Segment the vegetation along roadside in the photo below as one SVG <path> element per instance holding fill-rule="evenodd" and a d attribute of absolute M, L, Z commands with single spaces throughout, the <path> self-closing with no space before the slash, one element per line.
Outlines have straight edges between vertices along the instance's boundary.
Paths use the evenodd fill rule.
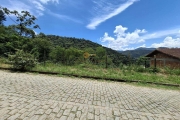
<path fill-rule="evenodd" d="M 109 48 L 104 47 L 96 43 L 94 43 L 88 40 L 71 37 L 64 37 L 53 35 L 45 35 L 44 33 L 40 33 L 36 35 L 33 29 L 41 28 L 35 24 L 36 17 L 32 15 L 27 11 L 21 11 L 20 13 L 15 10 L 11 11 L 6 8 L 0 7 L 1 14 L 0 25 L 0 67 L 5 68 L 13 68 L 14 70 L 29 71 L 51 72 L 55 72 L 60 74 L 75 75 L 80 77 L 85 76 L 94 77 L 102 79 L 116 79 L 129 81 L 136 81 L 142 84 L 148 83 L 158 83 L 167 84 L 180 85 L 180 70 L 178 69 L 161 68 L 156 70 L 156 74 L 154 71 L 154 68 L 144 68 L 144 62 L 142 57 L 135 59 L 130 56 L 124 55 L 116 51 Z M 6 21 L 6 17 L 11 15 L 16 16 L 16 21 L 14 25 L 4 26 L 3 21 Z"/>

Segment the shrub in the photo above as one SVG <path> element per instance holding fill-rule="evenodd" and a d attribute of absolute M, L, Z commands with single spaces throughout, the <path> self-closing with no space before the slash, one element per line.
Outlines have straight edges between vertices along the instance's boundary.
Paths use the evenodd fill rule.
<path fill-rule="evenodd" d="M 28 70 L 32 68 L 36 65 L 36 61 L 33 55 L 29 53 L 27 53 L 22 50 L 17 50 L 15 54 L 13 55 L 9 55 L 8 57 L 10 64 L 12 64 L 14 69 L 23 71 Z"/>
<path fill-rule="evenodd" d="M 140 66 L 135 69 L 137 73 L 138 72 L 146 72 L 146 69 L 144 67 Z"/>
<path fill-rule="evenodd" d="M 159 73 L 160 71 L 160 69 L 159 68 L 155 68 L 151 67 L 150 69 L 149 67 L 149 72 L 152 73 Z"/>

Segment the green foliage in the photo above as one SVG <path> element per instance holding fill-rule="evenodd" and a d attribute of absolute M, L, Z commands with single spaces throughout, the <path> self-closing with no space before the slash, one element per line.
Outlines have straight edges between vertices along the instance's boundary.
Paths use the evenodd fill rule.
<path fill-rule="evenodd" d="M 95 52 L 99 51 L 100 52 L 101 50 L 102 54 L 98 55 L 102 58 L 103 58 L 105 54 L 104 52 L 106 51 L 109 59 L 113 64 L 113 65 L 117 67 L 120 66 L 118 65 L 122 63 L 124 64 L 128 64 L 128 62 L 129 58 L 127 56 L 123 55 L 120 53 L 116 51 L 109 48 L 102 47 L 102 46 L 96 43 L 91 42 L 91 41 L 79 38 L 69 37 L 64 37 L 52 35 L 45 35 L 47 36 L 42 35 L 47 38 L 51 41 L 52 41 L 53 46 L 61 46 L 63 48 L 67 49 L 71 47 L 81 50 L 85 51 L 83 52 L 89 52 L 87 53 L 94 54 L 98 54 Z M 98 56 L 96 55 L 96 57 L 92 59 L 98 59 Z"/>
<path fill-rule="evenodd" d="M 136 67 L 135 71 L 138 72 L 146 72 L 146 69 L 142 66 L 138 66 L 140 67 Z"/>
<path fill-rule="evenodd" d="M 150 66 L 150 62 L 147 57 L 142 57 L 144 56 L 140 57 L 136 60 L 136 64 L 139 65 L 143 65 L 145 67 L 149 67 Z"/>
<path fill-rule="evenodd" d="M 90 54 L 95 54 L 95 52 L 93 48 L 87 47 L 89 48 L 84 48 L 84 52 L 88 52 Z"/>
<path fill-rule="evenodd" d="M 51 50 L 50 55 L 51 60 L 56 63 L 64 63 L 65 59 L 64 61 L 65 53 L 65 49 L 59 46 Z"/>
<path fill-rule="evenodd" d="M 32 47 L 31 45 L 32 49 L 31 52 L 38 58 L 39 62 L 42 62 L 48 60 L 49 56 L 50 51 L 51 52 L 52 46 L 51 42 L 47 39 L 43 38 L 36 37 L 38 38 L 34 38 L 32 41 Z"/>
<path fill-rule="evenodd" d="M 10 11 L 9 9 L 5 8 L 1 8 L 3 12 L 4 13 L 8 15 L 9 17 L 9 15 L 13 15 L 17 17 L 15 18 L 17 18 L 15 23 L 18 25 L 12 25 L 12 28 L 19 33 L 20 36 L 24 36 L 29 37 L 29 36 L 33 38 L 34 38 L 35 34 L 33 30 L 31 29 L 34 28 L 41 28 L 37 25 L 36 25 L 34 21 L 36 20 L 36 17 L 32 15 L 27 11 L 21 11 L 21 13 L 17 12 L 19 11 L 13 10 L 15 11 Z M 28 28 L 28 27 L 32 27 L 33 28 Z"/>
<path fill-rule="evenodd" d="M 82 60 L 83 51 L 79 50 L 75 48 L 72 48 L 66 49 L 59 46 L 58 46 L 52 50 L 50 54 L 51 59 L 56 63 L 60 63 L 68 65 L 72 65 L 76 63 L 82 63 L 83 58 Z"/>
<path fill-rule="evenodd" d="M 164 67 L 164 69 L 161 69 L 161 73 L 162 72 L 165 74 L 178 75 L 180 75 L 180 69 L 173 69 L 168 67 Z"/>
<path fill-rule="evenodd" d="M 0 10 L 0 25 L 3 25 L 3 21 L 6 21 L 6 18 L 4 13 L 3 10 Z"/>
<path fill-rule="evenodd" d="M 22 71 L 31 69 L 36 65 L 36 61 L 33 55 L 29 53 L 27 53 L 22 50 L 17 50 L 17 52 L 13 55 L 9 55 L 8 58 L 10 62 L 11 66 L 12 64 L 14 69 L 22 70 Z"/>
<path fill-rule="evenodd" d="M 16 50 L 18 49 L 22 50 L 26 53 L 30 53 L 36 57 L 38 62 L 42 62 L 51 61 L 55 63 L 60 63 L 66 65 L 70 65 L 81 64 L 85 62 L 92 64 L 95 64 L 99 66 L 104 66 L 104 67 L 106 66 L 104 65 L 116 67 L 114 66 L 119 66 L 119 64 L 128 64 L 129 58 L 126 56 L 119 53 L 118 52 L 108 48 L 103 47 L 100 45 L 96 43 L 94 43 L 88 40 L 71 37 L 64 37 L 52 35 L 45 35 L 44 33 L 40 33 L 36 36 L 33 31 L 32 28 L 39 28 L 39 26 L 35 24 L 36 17 L 30 14 L 29 12 L 25 11 L 23 11 L 19 12 L 15 10 L 13 12 L 6 8 L 1 8 L 2 12 L 8 16 L 10 15 L 14 15 L 15 17 L 15 25 L 5 26 L 0 26 L 0 56 L 7 57 L 8 54 L 15 54 Z M 90 55 L 90 57 L 84 60 L 83 55 L 84 52 L 88 52 Z"/>
<path fill-rule="evenodd" d="M 26 49 L 28 48 L 30 43 L 31 43 L 29 38 L 24 37 L 20 36 L 19 36 L 17 32 L 13 30 L 11 26 L 5 27 L 7 26 L 1 26 L 0 29 L 1 33 L 0 31 L 0 56 L 8 57 L 7 56 L 8 53 L 14 54 L 16 50 L 17 49 L 21 49 L 25 50 L 24 49 L 28 50 L 30 49 Z M 25 48 L 25 46 L 26 46 L 28 47 Z"/>
<path fill-rule="evenodd" d="M 106 57 L 106 50 L 102 47 L 97 47 L 96 50 L 96 55 L 100 58 L 98 59 L 102 59 L 105 55 Z"/>
<path fill-rule="evenodd" d="M 121 79 L 129 81 L 134 80 L 138 80 L 142 82 L 140 83 L 150 82 L 165 83 L 176 84 L 180 84 L 180 76 L 178 75 L 174 75 L 170 74 L 166 75 L 167 74 L 161 74 L 157 73 L 157 74 L 151 73 L 150 74 L 146 68 L 147 72 L 136 72 L 135 69 L 135 68 L 139 66 L 127 66 L 122 69 L 116 68 L 109 68 L 105 69 L 104 67 L 100 67 L 96 65 L 89 64 L 85 64 L 85 63 L 73 66 L 67 66 L 59 64 L 48 63 L 46 66 L 39 64 L 34 68 L 32 69 L 36 70 L 50 72 L 57 72 L 60 74 L 65 74 L 81 76 L 98 77 L 103 79 L 104 78 L 110 78 Z"/>

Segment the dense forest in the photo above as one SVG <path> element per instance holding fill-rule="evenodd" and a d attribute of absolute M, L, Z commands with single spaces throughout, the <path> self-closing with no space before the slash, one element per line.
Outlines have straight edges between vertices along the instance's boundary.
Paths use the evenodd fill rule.
<path fill-rule="evenodd" d="M 8 58 L 10 62 L 14 64 L 19 66 L 20 68 L 24 69 L 25 65 L 34 66 L 35 63 L 41 63 L 50 62 L 68 65 L 80 64 L 84 62 L 88 62 L 92 64 L 102 65 L 107 64 L 113 66 L 118 66 L 122 64 L 129 64 L 132 62 L 132 58 L 122 54 L 109 48 L 104 47 L 96 43 L 94 43 L 89 40 L 82 39 L 71 37 L 64 37 L 53 35 L 46 35 L 43 33 L 35 34 L 34 29 L 39 29 L 40 27 L 35 24 L 36 17 L 32 15 L 26 11 L 21 11 L 20 14 L 17 10 L 11 11 L 6 8 L 0 7 L 0 56 L 3 57 Z M 5 26 L 4 23 L 6 21 L 6 17 L 10 17 L 10 15 L 16 16 L 16 20 L 13 20 L 14 24 L 13 25 Z"/>

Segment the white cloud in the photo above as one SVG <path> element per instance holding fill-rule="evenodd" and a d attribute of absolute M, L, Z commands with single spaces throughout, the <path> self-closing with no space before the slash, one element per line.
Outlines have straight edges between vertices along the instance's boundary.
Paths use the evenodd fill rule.
<path fill-rule="evenodd" d="M 116 26 L 114 32 L 114 36 L 109 36 L 109 33 L 105 32 L 103 37 L 100 38 L 101 41 L 104 46 L 117 50 L 123 50 L 127 49 L 131 45 L 142 43 L 143 43 L 147 40 L 151 40 L 159 38 L 165 40 L 161 43 L 155 43 L 150 46 L 151 47 L 176 47 L 180 46 L 179 42 L 180 36 L 179 38 L 180 28 L 169 29 L 165 30 L 158 31 L 150 33 L 149 33 L 144 29 L 141 30 L 137 29 L 133 32 L 125 32 L 129 29 L 126 27 L 124 27 L 120 25 L 118 26 Z M 175 36 L 178 38 L 174 39 L 171 37 L 166 37 L 169 36 Z M 140 47 L 146 47 L 145 43 L 144 45 Z"/>
<path fill-rule="evenodd" d="M 179 30 L 180 32 L 180 28 L 173 28 L 175 29 L 171 29 L 158 31 L 151 33 L 146 34 L 143 36 L 141 36 L 141 38 L 146 40 L 150 39 L 159 38 L 170 35 L 176 35 L 180 34 Z"/>
<path fill-rule="evenodd" d="M 114 37 L 109 36 L 107 32 L 106 31 L 104 35 L 101 39 L 100 37 L 101 42 L 108 44 L 106 46 L 113 49 L 118 50 L 126 49 L 124 48 L 129 46 L 129 44 L 132 44 L 144 42 L 144 38 L 143 40 L 140 36 L 140 34 L 142 34 L 146 33 L 146 30 L 142 29 L 143 30 L 136 29 L 134 32 L 130 33 L 125 31 L 129 29 L 125 27 L 124 27 L 120 25 L 115 27 L 117 28 L 114 31 L 114 35 L 115 33 Z"/>
<path fill-rule="evenodd" d="M 93 18 L 91 19 L 89 24 L 86 27 L 90 29 L 94 29 L 100 24 L 103 22 L 104 22 L 109 19 L 119 14 L 125 10 L 135 2 L 139 0 L 128 0 L 126 3 L 122 4 L 118 7 L 116 7 L 116 5 L 109 4 L 108 6 L 110 7 L 104 6 L 102 4 L 98 4 L 100 3 L 96 1 L 93 2 L 96 4 L 99 6 L 100 6 L 101 10 L 101 12 L 97 11 L 100 10 L 96 7 L 95 6 L 96 11 L 94 11 L 100 13 L 98 14 Z M 100 0 L 101 3 L 102 3 L 106 2 L 104 0 Z M 104 11 L 102 10 L 105 9 Z"/>
<path fill-rule="evenodd" d="M 42 13 L 45 11 L 45 7 L 39 2 L 34 0 L 35 1 L 32 1 L 34 7 L 35 7 L 34 11 L 37 13 L 39 14 L 35 16 L 41 16 L 45 13 Z"/>
<path fill-rule="evenodd" d="M 146 44 L 144 44 L 138 47 L 136 48 L 144 47 L 142 48 L 146 47 Z"/>
<path fill-rule="evenodd" d="M 125 35 L 125 31 L 129 28 L 123 27 L 120 25 L 115 27 L 117 28 L 114 30 L 115 35 L 116 33 L 118 37 L 119 36 L 120 38 L 120 36 L 124 36 Z"/>
<path fill-rule="evenodd" d="M 49 2 L 53 2 L 59 4 L 59 0 L 38 0 L 44 4 L 47 4 Z"/>
<path fill-rule="evenodd" d="M 57 19 L 68 20 L 78 23 L 83 23 L 79 20 L 75 19 L 68 16 L 59 14 L 52 12 L 49 10 L 48 9 L 48 13 L 53 16 L 59 18 Z"/>
<path fill-rule="evenodd" d="M 179 30 L 176 36 L 176 37 L 180 37 L 180 30 Z"/>
<path fill-rule="evenodd" d="M 4 4 L 1 6 L 6 7 L 11 10 L 17 10 L 19 12 L 24 10 L 29 11 L 33 10 L 32 9 L 32 7 L 23 2 L 16 0 L 7 0 L 7 4 Z"/>
<path fill-rule="evenodd" d="M 48 2 L 59 3 L 59 0 L 20 0 L 22 1 L 18 0 L 7 0 L 6 3 L 2 4 L 3 7 L 6 7 L 11 10 L 17 10 L 18 12 L 25 11 L 23 10 L 28 11 L 32 14 L 36 16 L 36 17 L 41 16 L 45 13 L 44 12 L 46 9 L 44 5 L 44 4 L 48 4 Z"/>
<path fill-rule="evenodd" d="M 166 37 L 163 42 L 159 43 L 155 43 L 150 46 L 154 48 L 163 47 L 167 47 L 171 48 L 180 47 L 180 38 L 173 38 L 169 36 L 170 37 Z"/>
<path fill-rule="evenodd" d="M 44 11 L 45 9 L 43 5 L 37 1 L 32 1 L 32 3 L 34 3 L 36 8 L 39 10 Z"/>

